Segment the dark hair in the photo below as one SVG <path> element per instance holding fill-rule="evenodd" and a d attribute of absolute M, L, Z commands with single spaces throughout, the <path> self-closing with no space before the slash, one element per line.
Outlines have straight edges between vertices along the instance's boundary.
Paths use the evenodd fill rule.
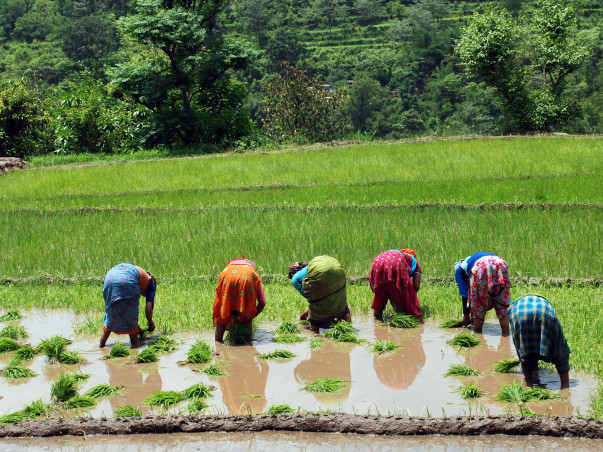
<path fill-rule="evenodd" d="M 306 262 L 295 262 L 290 266 L 288 275 L 289 279 L 293 279 L 292 278 L 295 274 L 296 273 L 308 265 L 308 263 Z"/>

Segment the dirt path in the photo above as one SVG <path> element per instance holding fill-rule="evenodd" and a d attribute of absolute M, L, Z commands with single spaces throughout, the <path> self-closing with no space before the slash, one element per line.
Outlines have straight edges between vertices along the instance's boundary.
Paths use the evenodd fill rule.
<path fill-rule="evenodd" d="M 146 416 L 139 418 L 111 419 L 82 418 L 78 419 L 51 419 L 40 421 L 25 421 L 18 424 L 0 427 L 0 437 L 41 437 L 67 435 L 80 436 L 99 434 L 115 435 L 149 433 L 238 432 L 253 432 L 270 430 L 281 431 L 372 434 L 377 435 L 488 435 L 495 434 L 518 435 L 533 435 L 563 437 L 576 437 L 594 439 L 603 439 L 603 421 L 571 417 L 527 417 L 523 418 L 502 416 L 482 417 L 429 418 L 417 417 L 358 415 L 339 413 L 329 414 L 302 414 L 271 416 L 272 415 L 199 417 L 193 416 Z"/>

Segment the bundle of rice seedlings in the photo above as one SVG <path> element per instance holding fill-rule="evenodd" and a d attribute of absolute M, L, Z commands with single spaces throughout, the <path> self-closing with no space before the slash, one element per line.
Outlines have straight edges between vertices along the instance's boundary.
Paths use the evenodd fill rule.
<path fill-rule="evenodd" d="M 453 319 L 448 319 L 443 322 L 439 327 L 439 328 L 443 329 L 454 328 L 458 328 L 463 326 L 462 321 Z"/>
<path fill-rule="evenodd" d="M 502 360 L 496 363 L 495 366 L 495 371 L 498 372 L 505 373 L 509 373 L 514 369 L 520 364 L 520 360 L 518 359 L 510 359 L 506 360 Z"/>
<path fill-rule="evenodd" d="M 105 398 L 117 394 L 120 390 L 115 386 L 110 385 L 106 384 L 101 384 L 96 386 L 95 386 L 87 391 L 84 395 L 90 397 L 97 399 L 101 398 Z"/>
<path fill-rule="evenodd" d="M 130 356 L 131 352 L 131 348 L 125 344 L 123 343 L 116 343 L 111 349 L 109 353 L 105 357 L 109 359 L 113 359 Z"/>
<path fill-rule="evenodd" d="M 208 342 L 201 340 L 197 340 L 192 346 L 187 355 L 187 361 L 190 363 L 206 363 L 210 361 L 212 356 L 213 350 L 211 346 Z"/>
<path fill-rule="evenodd" d="M 40 399 L 37 399 L 29 405 L 27 405 L 24 409 L 17 412 L 8 414 L 0 418 L 0 423 L 4 424 L 8 424 L 17 423 L 27 419 L 34 419 L 48 412 L 51 406 Z"/>
<path fill-rule="evenodd" d="M 88 361 L 84 358 L 78 351 L 63 350 L 57 357 L 57 361 L 62 364 L 76 364 Z"/>
<path fill-rule="evenodd" d="M 363 342 L 358 336 L 350 322 L 342 321 L 333 326 L 331 330 L 325 333 L 324 332 L 324 337 L 330 338 L 340 342 L 360 343 Z"/>
<path fill-rule="evenodd" d="M 28 368 L 21 365 L 19 360 L 11 360 L 3 370 L 2 369 L 1 375 L 6 379 L 13 379 L 28 378 L 36 376 L 37 374 Z"/>
<path fill-rule="evenodd" d="M 174 391 L 155 391 L 152 396 L 146 399 L 145 403 L 150 406 L 159 406 L 164 408 L 172 406 L 178 404 L 186 398 L 182 392 Z"/>
<path fill-rule="evenodd" d="M 317 338 L 313 338 L 310 343 L 310 348 L 312 349 L 316 348 L 320 348 L 324 347 L 324 341 L 321 340 Z"/>
<path fill-rule="evenodd" d="M 149 347 L 142 349 L 137 355 L 135 359 L 136 364 L 137 363 L 147 363 L 156 362 L 158 361 L 158 357 L 156 352 L 153 348 Z"/>
<path fill-rule="evenodd" d="M 198 383 L 191 386 L 182 392 L 183 397 L 187 399 L 191 399 L 195 397 L 200 398 L 205 398 L 212 397 L 211 390 L 212 392 L 212 388 L 202 383 Z"/>
<path fill-rule="evenodd" d="M 335 393 L 339 391 L 349 384 L 344 380 L 327 377 L 328 378 L 322 378 L 310 383 L 306 384 L 303 389 L 309 392 L 314 393 Z"/>
<path fill-rule="evenodd" d="M 455 364 L 450 367 L 445 376 L 475 376 L 479 375 L 479 371 L 474 369 L 469 366 L 459 364 Z"/>
<path fill-rule="evenodd" d="M 77 374 L 69 373 L 61 373 L 57 380 L 52 384 L 51 391 L 51 396 L 54 401 L 64 402 L 77 395 L 78 387 L 78 383 L 82 380 L 75 375 Z"/>
<path fill-rule="evenodd" d="M 289 414 L 294 412 L 293 408 L 286 404 L 282 404 L 278 405 L 272 405 L 266 412 L 266 414 L 273 415 L 285 414 Z"/>
<path fill-rule="evenodd" d="M 296 334 L 301 332 L 301 329 L 297 323 L 287 320 L 286 320 L 282 322 L 280 326 L 275 329 L 274 333 L 278 335 L 287 334 Z"/>
<path fill-rule="evenodd" d="M 83 395 L 75 395 L 63 403 L 63 408 L 67 409 L 82 408 L 87 408 L 96 406 L 96 400 L 95 398 Z"/>
<path fill-rule="evenodd" d="M 388 340 L 377 340 L 371 347 L 371 352 L 378 354 L 388 354 L 401 347 L 393 342 Z"/>
<path fill-rule="evenodd" d="M 361 343 L 365 341 L 364 340 L 359 338 L 357 334 L 354 332 L 355 333 L 349 332 L 347 332 L 342 334 L 337 338 L 337 342 L 357 343 Z"/>
<path fill-rule="evenodd" d="M 0 322 L 6 322 L 10 321 L 19 320 L 23 318 L 22 314 L 17 310 L 9 310 L 1 316 L 0 317 Z"/>
<path fill-rule="evenodd" d="M 525 391 L 526 397 L 525 401 L 529 401 L 548 400 L 550 399 L 557 400 L 562 398 L 559 394 L 549 392 L 541 388 L 535 387 L 531 388 L 527 388 Z"/>
<path fill-rule="evenodd" d="M 13 339 L 25 338 L 30 337 L 26 330 L 22 326 L 18 325 L 9 325 L 5 327 L 0 331 L 0 337 L 5 337 Z"/>
<path fill-rule="evenodd" d="M 176 340 L 172 339 L 167 336 L 161 336 L 155 340 L 150 346 L 152 348 L 158 353 L 167 353 L 176 350 L 176 346 L 177 344 Z"/>
<path fill-rule="evenodd" d="M 295 343 L 304 341 L 304 338 L 289 334 L 285 334 L 280 336 L 275 336 L 273 339 L 274 342 L 279 343 Z"/>
<path fill-rule="evenodd" d="M 396 314 L 389 320 L 388 324 L 393 327 L 398 328 L 414 328 L 419 327 L 420 323 L 415 317 L 404 314 Z"/>
<path fill-rule="evenodd" d="M 261 354 L 258 356 L 262 359 L 286 359 L 296 357 L 296 355 L 291 352 L 287 350 L 278 349 L 274 351 L 269 353 Z"/>
<path fill-rule="evenodd" d="M 19 359 L 24 361 L 25 360 L 33 359 L 35 357 L 36 353 L 35 349 L 29 345 L 26 345 L 16 350 L 15 355 L 15 357 Z"/>
<path fill-rule="evenodd" d="M 226 344 L 233 345 L 252 345 L 252 340 L 253 332 L 251 326 L 246 324 L 239 324 L 230 331 L 228 333 L 224 340 Z"/>
<path fill-rule="evenodd" d="M 201 368 L 201 372 L 205 373 L 211 376 L 223 376 L 228 375 L 221 368 L 214 364 L 212 364 L 208 366 L 202 369 Z"/>
<path fill-rule="evenodd" d="M 142 416 L 142 412 L 130 405 L 123 405 L 119 407 L 118 407 L 116 411 L 115 412 L 115 417 L 117 418 L 134 417 L 140 417 Z"/>
<path fill-rule="evenodd" d="M 187 407 L 188 412 L 191 414 L 198 413 L 205 409 L 209 407 L 211 405 L 206 404 L 204 401 L 197 397 L 193 397 Z"/>
<path fill-rule="evenodd" d="M 74 372 L 70 375 L 72 375 L 76 382 L 80 382 L 89 378 L 91 376 L 88 374 L 86 374 L 82 372 Z"/>
<path fill-rule="evenodd" d="M 48 361 L 54 358 L 58 360 L 59 355 L 63 352 L 66 346 L 72 342 L 67 339 L 57 335 L 56 335 L 42 341 L 37 348 L 39 350 L 48 357 Z"/>
<path fill-rule="evenodd" d="M 561 397 L 557 394 L 546 391 L 540 388 L 525 388 L 519 383 L 512 383 L 506 385 L 501 388 L 495 397 L 495 400 L 515 403 L 521 403 L 525 402 L 549 399 L 560 399 Z"/>
<path fill-rule="evenodd" d="M 11 352 L 18 349 L 22 347 L 23 346 L 14 340 L 6 337 L 2 337 L 1 339 L 0 337 L 0 353 L 6 353 Z"/>
<path fill-rule="evenodd" d="M 461 388 L 460 393 L 461 391 L 461 398 L 466 400 L 468 399 L 477 398 L 481 397 L 482 393 L 483 393 L 478 386 L 472 383 Z"/>
<path fill-rule="evenodd" d="M 465 348 L 468 347 L 473 347 L 478 345 L 482 342 L 472 333 L 464 332 L 458 334 L 452 339 L 448 342 L 452 345 Z"/>

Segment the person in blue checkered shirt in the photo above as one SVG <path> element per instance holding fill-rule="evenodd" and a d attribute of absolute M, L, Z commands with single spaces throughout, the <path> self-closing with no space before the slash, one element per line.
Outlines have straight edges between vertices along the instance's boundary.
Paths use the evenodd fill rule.
<path fill-rule="evenodd" d="M 538 382 L 536 373 L 539 360 L 555 364 L 560 377 L 562 389 L 569 387 L 569 363 L 570 349 L 564 336 L 562 327 L 551 304 L 542 296 L 535 294 L 529 294 L 521 297 L 510 305 L 507 311 L 510 323 L 510 328 L 512 337 L 526 382 L 530 386 Z"/>

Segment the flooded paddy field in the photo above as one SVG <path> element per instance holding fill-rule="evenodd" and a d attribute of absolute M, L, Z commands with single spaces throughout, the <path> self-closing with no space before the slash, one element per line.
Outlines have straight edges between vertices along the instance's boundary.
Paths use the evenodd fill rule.
<path fill-rule="evenodd" d="M 417 329 L 399 329 L 387 327 L 367 316 L 354 318 L 354 326 L 365 343 L 341 343 L 325 338 L 323 348 L 310 348 L 310 339 L 315 335 L 307 330 L 299 335 L 305 341 L 294 344 L 278 344 L 273 341 L 275 325 L 260 324 L 254 332 L 253 344 L 249 346 L 228 346 L 217 343 L 212 361 L 227 374 L 216 378 L 200 371 L 209 364 L 183 364 L 191 345 L 200 337 L 213 345 L 213 331 L 174 334 L 170 336 L 178 341 L 178 348 L 173 352 L 160 355 L 157 363 L 135 364 L 132 356 L 110 360 L 104 358 L 116 341 L 128 342 L 127 336 L 112 335 L 105 349 L 98 349 L 98 336 L 77 336 L 72 332 L 76 316 L 68 310 L 27 311 L 20 323 L 30 335 L 26 342 L 36 346 L 41 340 L 58 334 L 74 341 L 67 349 L 79 351 L 89 362 L 83 364 L 69 365 L 48 362 L 46 357 L 38 355 L 27 366 L 38 376 L 23 379 L 3 380 L 0 389 L 0 415 L 17 411 L 38 398 L 50 403 L 50 387 L 63 371 L 80 371 L 91 376 L 81 384 L 80 394 L 101 383 L 121 387 L 119 394 L 100 400 L 94 408 L 57 412 L 59 416 L 112 417 L 118 408 L 127 404 L 138 408 L 144 414 L 165 414 L 166 410 L 147 406 L 144 401 L 156 391 L 181 391 L 200 381 L 213 387 L 212 396 L 204 401 L 210 406 L 202 411 L 202 415 L 257 414 L 264 412 L 274 405 L 286 404 L 299 412 L 340 412 L 354 414 L 395 415 L 432 417 L 517 414 L 517 406 L 493 400 L 500 386 L 509 383 L 523 381 L 519 370 L 507 374 L 494 372 L 494 364 L 500 360 L 516 357 L 511 337 L 501 337 L 499 324 L 486 323 L 481 345 L 464 350 L 446 343 L 463 329 L 439 329 L 439 322 L 429 319 Z M 597 384 L 597 378 L 586 374 L 570 372 L 570 389 L 561 390 L 557 373 L 551 369 L 540 369 L 539 374 L 542 387 L 560 394 L 562 398 L 524 404 L 533 412 L 547 417 L 586 414 L 589 408 L 589 395 Z M 341 379 L 347 384 L 336 393 L 310 393 L 303 389 L 306 383 L 325 377 Z M 479 371 L 480 375 L 472 377 L 444 377 L 451 364 L 465 364 Z M 403 347 L 383 356 L 372 353 L 368 346 L 376 341 L 387 339 Z M 475 383 L 484 392 L 482 397 L 468 401 L 462 399 L 458 388 L 468 383 Z M 257 355 L 277 350 L 288 350 L 297 356 L 289 359 L 265 360 Z M 168 408 L 167 414 L 187 414 L 187 401 Z M 0 356 L 0 368 L 10 359 L 11 353 Z M 147 343 L 157 336 L 144 339 Z"/>

